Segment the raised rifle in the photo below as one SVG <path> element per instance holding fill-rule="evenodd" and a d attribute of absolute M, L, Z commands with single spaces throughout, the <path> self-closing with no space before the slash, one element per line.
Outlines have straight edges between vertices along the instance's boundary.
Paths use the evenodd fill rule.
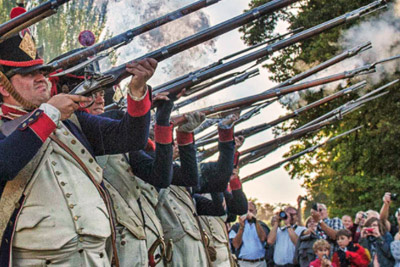
<path fill-rule="evenodd" d="M 253 135 L 261 132 L 271 128 L 283 122 L 298 116 L 302 113 L 338 98 L 347 94 L 349 94 L 357 90 L 366 86 L 366 82 L 362 81 L 354 85 L 339 91 L 307 105 L 279 118 L 269 122 L 260 124 L 235 132 L 235 136 L 243 135 L 246 138 Z M 218 138 L 213 138 L 211 139 L 201 140 L 196 142 L 196 146 L 202 146 L 218 141 Z"/>
<path fill-rule="evenodd" d="M 136 61 L 146 58 L 153 58 L 159 62 L 181 52 L 229 31 L 239 27 L 260 17 L 274 12 L 288 6 L 293 3 L 294 3 L 300 0 L 274 0 L 267 3 L 242 14 L 236 17 L 204 30 L 198 33 L 166 46 L 136 59 Z M 86 80 L 76 87 L 71 93 L 72 94 L 84 95 L 89 96 L 105 87 L 109 87 L 118 83 L 130 75 L 126 70 L 126 64 L 121 65 L 113 68 L 101 75 Z"/>
<path fill-rule="evenodd" d="M 293 30 L 258 44 L 252 46 L 224 57 L 215 62 L 210 64 L 207 66 L 191 72 L 182 76 L 176 78 L 163 84 L 154 87 L 153 91 L 156 92 L 164 88 L 165 87 L 192 76 L 196 75 L 196 74 L 217 66 L 222 64 L 226 61 L 233 58 L 250 51 L 261 46 L 266 45 L 281 39 L 289 35 L 299 32 L 303 28 L 299 28 L 294 30 Z M 197 91 L 196 88 L 191 88 L 190 92 L 194 91 Z"/>
<path fill-rule="evenodd" d="M 264 48 L 258 50 L 223 64 L 201 72 L 197 74 L 193 77 L 189 77 L 178 82 L 165 87 L 156 92 L 168 92 L 171 94 L 178 94 L 182 89 L 191 87 L 215 76 L 220 75 L 254 61 L 272 54 L 273 53 L 296 43 L 317 35 L 327 30 L 343 24 L 361 16 L 366 13 L 369 13 L 382 5 L 383 1 L 375 1 L 375 2 L 343 15 L 293 35 L 287 38 L 269 45 Z"/>
<path fill-rule="evenodd" d="M 105 57 L 110 53 L 104 53 L 100 55 L 95 55 L 110 48 L 114 50 L 120 47 L 128 44 L 137 36 L 144 33 L 159 27 L 165 24 L 183 17 L 201 9 L 219 2 L 221 0 L 201 0 L 190 4 L 175 11 L 169 13 L 163 16 L 150 21 L 142 25 L 124 32 L 109 39 L 84 49 L 48 64 L 53 68 L 53 70 L 63 69 L 71 67 L 71 68 L 53 75 L 53 77 L 60 76 L 70 73 L 84 67 L 85 66 L 94 61 Z M 78 62 L 85 60 L 94 55 L 96 56 L 75 66 Z"/>
<path fill-rule="evenodd" d="M 323 120 L 308 126 L 299 128 L 284 136 L 276 138 L 267 142 L 252 147 L 241 152 L 241 155 L 249 154 L 240 160 L 239 166 L 243 166 L 251 162 L 255 162 L 264 157 L 268 154 L 272 152 L 279 147 L 304 136 L 309 133 L 316 131 L 327 125 L 330 125 L 337 121 L 342 119 L 346 115 L 362 107 L 366 103 L 389 93 L 388 91 L 378 94 L 377 93 L 398 82 L 400 80 L 396 80 L 392 82 L 373 91 L 369 93 L 367 97 L 361 97 L 354 101 L 349 101 L 348 104 L 342 107 L 339 112 L 332 114 L 327 118 Z M 326 117 L 324 115 L 320 117 Z"/>
<path fill-rule="evenodd" d="M 252 180 L 258 177 L 276 169 L 286 163 L 296 159 L 306 154 L 314 151 L 319 148 L 324 146 L 336 140 L 337 139 L 352 133 L 358 130 L 364 126 L 359 126 L 357 127 L 333 137 L 330 138 L 324 142 L 321 143 L 308 148 L 287 158 L 267 167 L 260 170 L 256 172 L 241 179 L 241 182 L 244 183 Z"/>
<path fill-rule="evenodd" d="M 310 81 L 296 84 L 275 89 L 268 90 L 263 93 L 255 95 L 213 106 L 197 110 L 196 111 L 204 113 L 205 115 L 209 115 L 226 110 L 237 108 L 244 106 L 248 106 L 260 101 L 262 101 L 273 98 L 277 98 L 283 95 L 294 92 L 325 84 L 337 81 L 339 80 L 352 78 L 357 76 L 362 75 L 373 73 L 376 71 L 376 65 L 384 63 L 396 59 L 400 58 L 400 56 L 396 56 L 382 60 L 381 60 L 372 64 L 367 64 L 358 68 L 351 70 Z M 184 114 L 173 117 L 170 121 L 175 125 L 180 125 L 186 121 Z"/>
<path fill-rule="evenodd" d="M 259 75 L 259 69 L 255 69 L 250 71 L 245 72 L 242 74 L 229 80 L 211 88 L 196 95 L 190 98 L 178 103 L 174 106 L 174 110 L 181 108 L 194 102 L 212 94 L 220 91 L 233 85 L 235 85 L 243 82 L 258 75 Z"/>
<path fill-rule="evenodd" d="M 50 0 L 8 21 L 0 25 L 0 43 L 22 30 L 27 28 L 36 23 L 56 13 L 57 13 L 57 8 L 62 5 L 70 1 L 71 0 Z"/>
<path fill-rule="evenodd" d="M 371 48 L 371 42 L 367 42 L 362 44 L 345 51 L 318 65 L 287 80 L 269 89 L 275 89 L 296 83 L 335 64 L 340 62 L 346 59 L 354 56 L 358 54 Z M 256 107 L 242 115 L 239 118 L 235 123 L 235 126 L 245 121 L 258 114 L 260 110 L 268 106 L 280 98 L 278 98 L 262 106 Z M 208 139 L 213 137 L 217 135 L 219 131 L 215 130 L 197 139 L 197 141 Z M 195 133 L 197 134 L 206 129 L 206 127 L 198 128 L 199 130 L 196 129 Z M 209 124 L 207 128 L 212 126 L 214 124 Z"/>

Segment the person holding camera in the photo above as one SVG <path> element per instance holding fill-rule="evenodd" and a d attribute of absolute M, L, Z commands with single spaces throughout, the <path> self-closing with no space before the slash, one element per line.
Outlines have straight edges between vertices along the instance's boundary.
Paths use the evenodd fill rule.
<path fill-rule="evenodd" d="M 398 225 L 392 225 L 389 221 L 389 211 L 391 202 L 397 200 L 397 194 L 388 192 L 386 192 L 383 197 L 383 203 L 382 207 L 380 211 L 380 218 L 384 224 L 384 225 L 389 232 L 394 236 L 399 230 Z M 397 221 L 399 222 L 400 217 L 396 216 Z"/>
<path fill-rule="evenodd" d="M 369 250 L 371 257 L 371 262 L 370 267 L 380 266 L 389 267 L 394 266 L 394 260 L 391 253 L 390 246 L 390 242 L 386 242 L 383 237 L 385 234 L 386 230 L 382 222 L 377 218 L 373 217 L 368 219 L 365 223 L 362 229 L 361 234 L 361 238 L 359 242 L 360 245 Z"/>
<path fill-rule="evenodd" d="M 301 233 L 307 228 L 297 225 L 298 219 L 298 211 L 294 208 L 289 206 L 272 218 L 272 228 L 267 241 L 269 245 L 275 245 L 274 253 L 274 257 L 275 266 L 284 266 L 288 267 L 295 266 L 293 262 L 295 251 L 295 246 Z M 279 227 L 282 222 L 284 223 L 284 227 Z"/>
<path fill-rule="evenodd" d="M 328 216 L 327 207 L 321 203 L 315 203 L 311 211 L 311 215 L 316 222 L 318 223 L 317 228 L 317 234 L 320 239 L 325 239 L 330 243 L 333 248 L 334 253 L 337 249 L 337 245 L 335 241 L 336 239 L 336 232 L 341 229 L 344 229 L 344 226 L 340 218 L 336 217 L 331 220 Z"/>
<path fill-rule="evenodd" d="M 266 249 L 265 249 L 267 237 L 270 231 L 267 225 L 261 221 L 256 219 L 257 211 L 255 203 L 249 200 L 248 205 L 248 211 L 247 215 L 242 216 L 239 218 L 239 222 L 232 226 L 229 236 L 232 243 L 233 250 L 238 260 L 239 267 L 265 267 L 267 266 L 265 258 Z"/>

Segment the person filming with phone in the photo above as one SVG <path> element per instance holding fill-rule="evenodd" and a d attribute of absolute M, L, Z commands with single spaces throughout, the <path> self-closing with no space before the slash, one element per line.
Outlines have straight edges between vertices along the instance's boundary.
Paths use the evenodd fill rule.
<path fill-rule="evenodd" d="M 386 241 L 383 237 L 386 231 L 384 226 L 380 219 L 372 217 L 367 220 L 364 225 L 361 232 L 361 238 L 358 243 L 365 248 L 369 250 L 371 257 L 371 262 L 370 266 L 394 266 L 394 260 L 391 253 L 390 247 L 390 243 Z"/>
<path fill-rule="evenodd" d="M 267 241 L 269 245 L 275 245 L 274 254 L 274 258 L 275 266 L 283 266 L 288 267 L 295 266 L 293 262 L 295 251 L 295 246 L 301 233 L 307 228 L 297 225 L 298 219 L 298 211 L 293 207 L 288 206 L 284 210 L 279 212 L 272 220 L 272 228 Z M 283 226 L 279 226 L 282 224 L 283 222 Z"/>
<path fill-rule="evenodd" d="M 265 255 L 266 251 L 265 247 L 269 229 L 266 224 L 256 218 L 257 212 L 256 206 L 253 201 L 248 201 L 248 211 L 247 215 L 242 216 L 239 218 L 239 222 L 232 226 L 229 237 L 232 242 L 233 249 L 238 261 L 239 267 L 266 267 Z"/>

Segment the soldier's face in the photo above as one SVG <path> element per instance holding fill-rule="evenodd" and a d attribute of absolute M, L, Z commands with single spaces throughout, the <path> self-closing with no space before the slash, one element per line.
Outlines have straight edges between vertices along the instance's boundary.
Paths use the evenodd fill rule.
<path fill-rule="evenodd" d="M 36 71 L 31 73 L 23 75 L 17 74 L 11 77 L 10 80 L 16 91 L 26 100 L 33 104 L 38 106 L 46 102 L 50 99 L 50 87 L 48 82 L 44 75 L 40 71 Z"/>
<path fill-rule="evenodd" d="M 97 115 L 104 113 L 104 108 L 105 104 L 104 97 L 104 91 L 96 92 L 96 93 L 94 97 L 94 102 L 88 109 L 90 114 Z"/>

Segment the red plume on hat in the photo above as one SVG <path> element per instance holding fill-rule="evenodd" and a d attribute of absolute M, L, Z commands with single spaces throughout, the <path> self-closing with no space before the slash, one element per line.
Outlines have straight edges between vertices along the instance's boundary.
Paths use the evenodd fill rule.
<path fill-rule="evenodd" d="M 10 19 L 12 19 L 28 11 L 24 8 L 24 0 L 18 0 L 17 3 L 17 7 L 15 7 L 11 10 L 10 15 Z"/>

